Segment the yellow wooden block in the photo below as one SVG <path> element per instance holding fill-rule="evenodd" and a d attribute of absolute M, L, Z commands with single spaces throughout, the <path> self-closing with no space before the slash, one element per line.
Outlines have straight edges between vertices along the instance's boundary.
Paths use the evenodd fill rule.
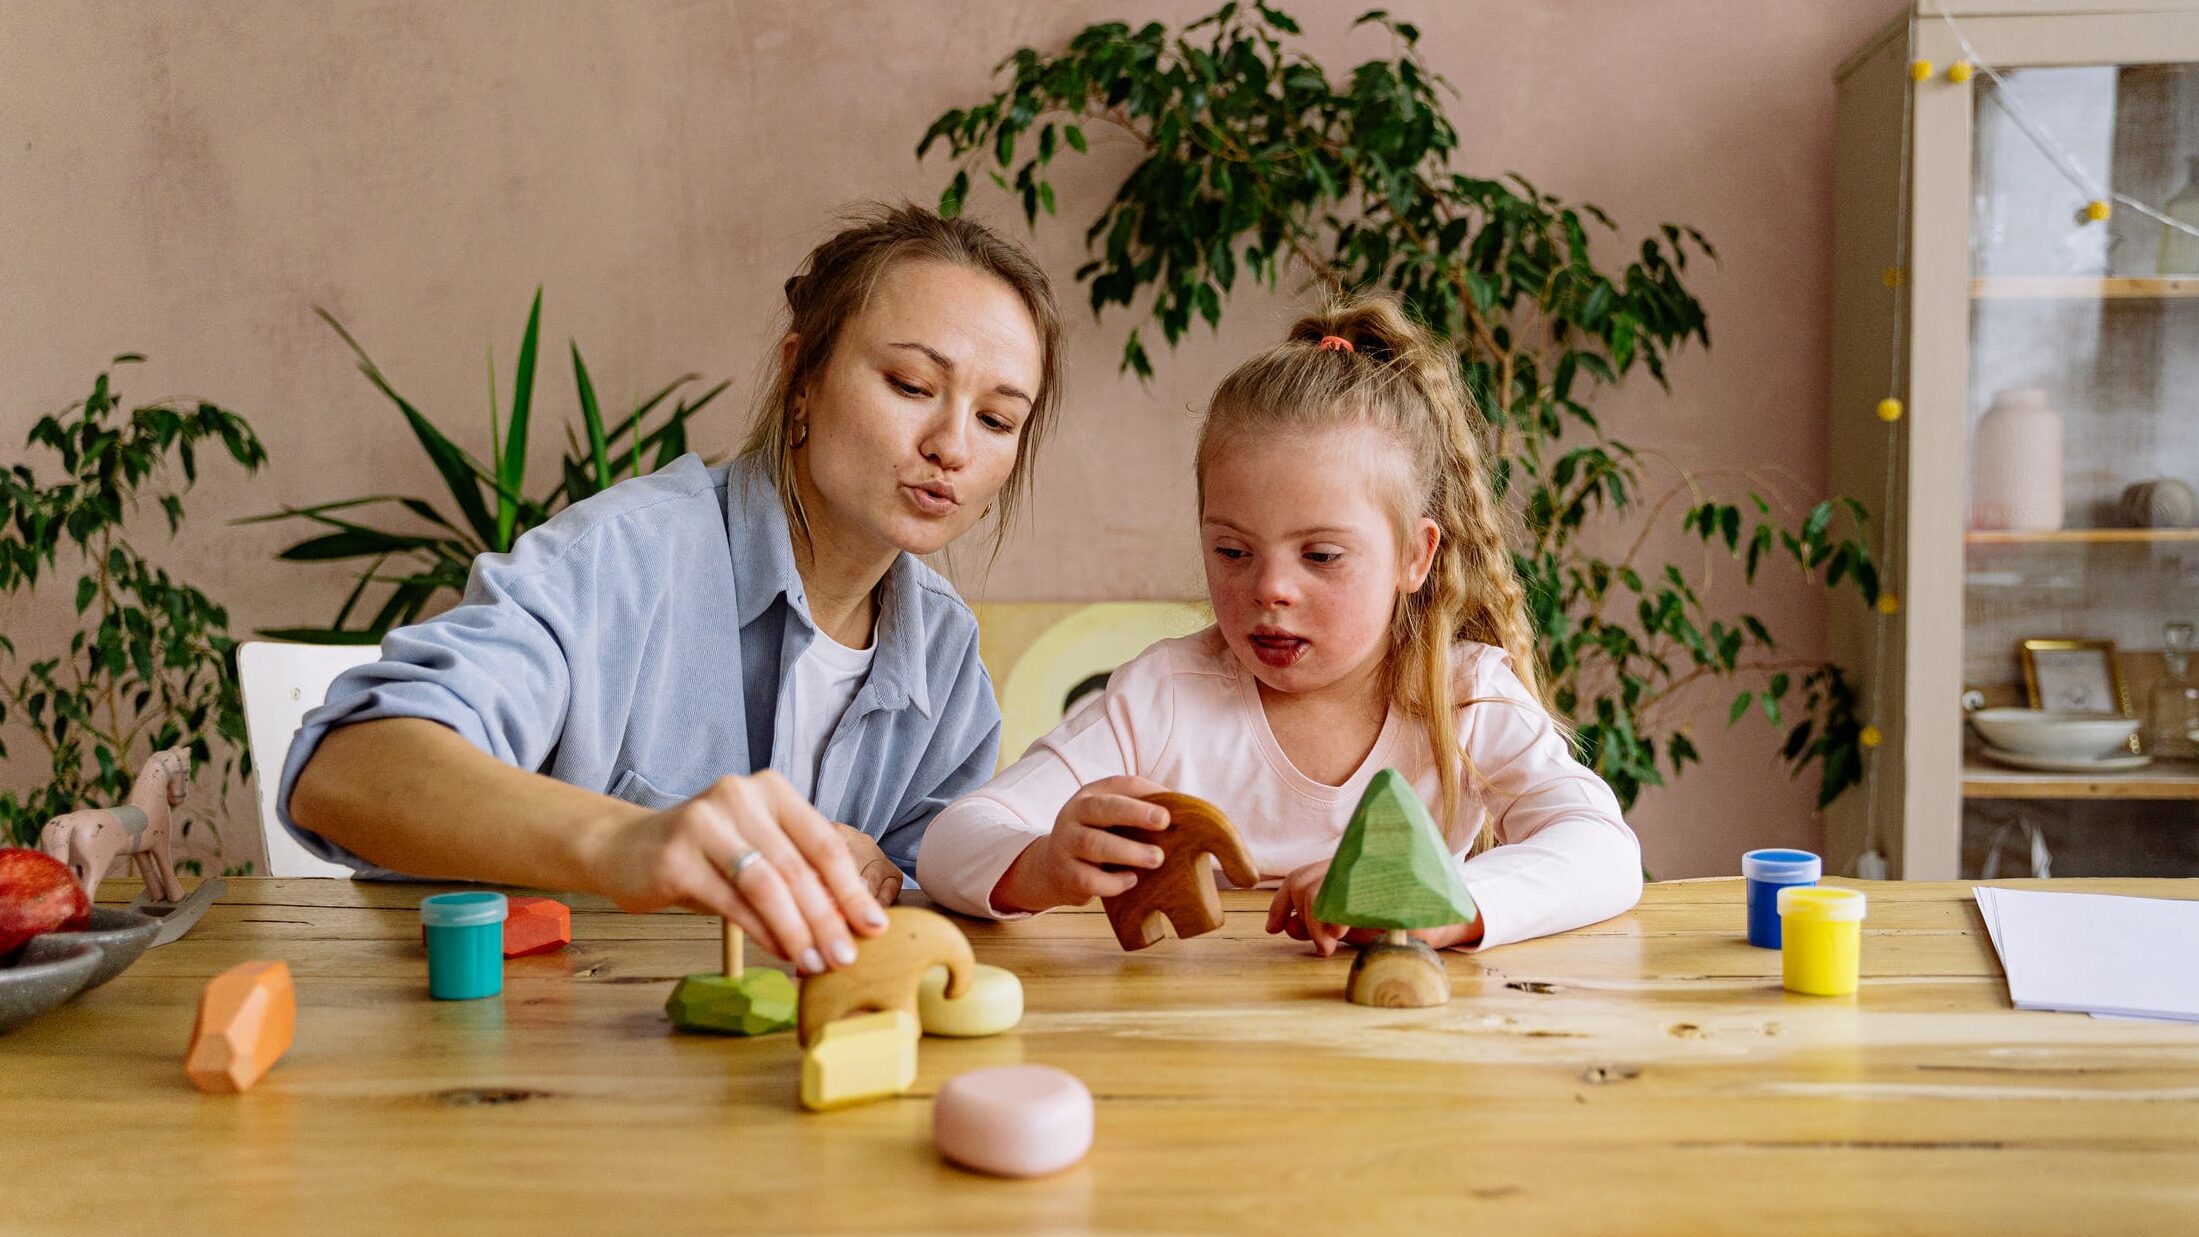
<path fill-rule="evenodd" d="M 1018 1024 L 1023 1010 L 1022 986 L 1014 974 L 1004 969 L 979 963 L 975 967 L 970 991 L 957 999 L 944 996 L 949 973 L 943 965 L 926 973 L 919 987 L 919 1008 L 923 1033 L 951 1037 L 979 1037 L 999 1034 Z"/>
<path fill-rule="evenodd" d="M 917 1063 L 918 1020 L 899 1009 L 839 1019 L 824 1025 L 814 1044 L 804 1051 L 799 1098 L 805 1108 L 819 1111 L 887 1098 L 906 1092 L 915 1082 Z"/>

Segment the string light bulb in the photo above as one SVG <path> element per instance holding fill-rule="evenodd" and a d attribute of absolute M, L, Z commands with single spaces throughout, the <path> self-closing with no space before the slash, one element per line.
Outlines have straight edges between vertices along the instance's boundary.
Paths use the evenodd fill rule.
<path fill-rule="evenodd" d="M 1882 272 L 1882 285 L 1889 289 L 1899 288 L 1904 281 L 1904 274 L 1901 267 L 1886 267 Z"/>
<path fill-rule="evenodd" d="M 1899 612 L 1900 604 L 1897 596 L 1889 592 L 1881 592 L 1875 604 L 1879 614 L 1890 616 Z"/>
<path fill-rule="evenodd" d="M 1935 69 L 1933 62 L 1927 59 L 1918 59 L 1911 64 L 1910 71 L 1912 81 L 1919 83 L 1929 80 L 1933 74 Z"/>
<path fill-rule="evenodd" d="M 1889 397 L 1880 401 L 1876 407 L 1876 413 L 1879 419 L 1889 424 L 1897 421 L 1902 417 L 1904 410 L 1902 402 L 1898 399 Z"/>
<path fill-rule="evenodd" d="M 1867 749 L 1876 749 L 1883 741 L 1883 736 L 1880 730 L 1874 725 L 1865 725 L 1859 733 L 1858 740 L 1861 746 Z"/>
<path fill-rule="evenodd" d="M 2084 218 L 2091 222 L 2102 222 L 2108 220 L 2112 213 L 2112 206 L 2108 201 L 2096 199 L 2088 203 L 2084 209 Z"/>
<path fill-rule="evenodd" d="M 1947 75 L 1949 81 L 1956 84 L 1964 84 L 1969 82 L 1974 75 L 1974 67 L 1969 61 L 1965 60 L 1951 65 L 1948 70 Z"/>

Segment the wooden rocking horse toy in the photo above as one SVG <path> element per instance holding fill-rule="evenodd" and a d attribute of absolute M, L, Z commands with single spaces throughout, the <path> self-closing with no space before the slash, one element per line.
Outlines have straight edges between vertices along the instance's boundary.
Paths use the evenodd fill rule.
<path fill-rule="evenodd" d="M 189 785 L 190 757 L 184 748 L 173 748 L 153 754 L 142 767 L 124 804 L 115 807 L 84 809 L 54 818 L 41 831 L 40 848 L 69 867 L 90 900 L 96 897 L 97 886 L 118 856 L 129 855 L 151 901 L 172 904 L 182 901 L 185 892 L 174 868 L 173 843 L 176 832 L 174 809 L 183 801 Z"/>

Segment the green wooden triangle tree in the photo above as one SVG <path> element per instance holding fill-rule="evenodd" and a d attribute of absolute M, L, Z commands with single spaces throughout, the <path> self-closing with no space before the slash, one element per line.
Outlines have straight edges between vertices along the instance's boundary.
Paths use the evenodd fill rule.
<path fill-rule="evenodd" d="M 1314 916 L 1327 923 L 1396 931 L 1425 929 L 1473 921 L 1478 911 L 1460 878 L 1444 838 L 1410 784 L 1395 769 L 1384 769 L 1374 777 L 1354 812 L 1314 903 Z"/>

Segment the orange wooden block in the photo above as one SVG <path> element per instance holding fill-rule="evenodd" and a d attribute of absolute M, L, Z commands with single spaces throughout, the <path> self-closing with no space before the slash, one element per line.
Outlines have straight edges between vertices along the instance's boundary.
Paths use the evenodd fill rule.
<path fill-rule="evenodd" d="M 254 961 L 235 966 L 210 980 L 202 992 L 197 1020 L 185 1062 L 185 1073 L 196 1088 L 209 1093 L 241 1092 L 255 1084 L 285 1052 L 292 1043 L 296 1010 L 294 986 L 285 961 Z"/>
<path fill-rule="evenodd" d="M 558 900 L 544 897 L 515 896 L 508 898 L 508 916 L 503 926 L 503 955 L 511 958 L 555 951 L 571 941 L 570 908 Z"/>

